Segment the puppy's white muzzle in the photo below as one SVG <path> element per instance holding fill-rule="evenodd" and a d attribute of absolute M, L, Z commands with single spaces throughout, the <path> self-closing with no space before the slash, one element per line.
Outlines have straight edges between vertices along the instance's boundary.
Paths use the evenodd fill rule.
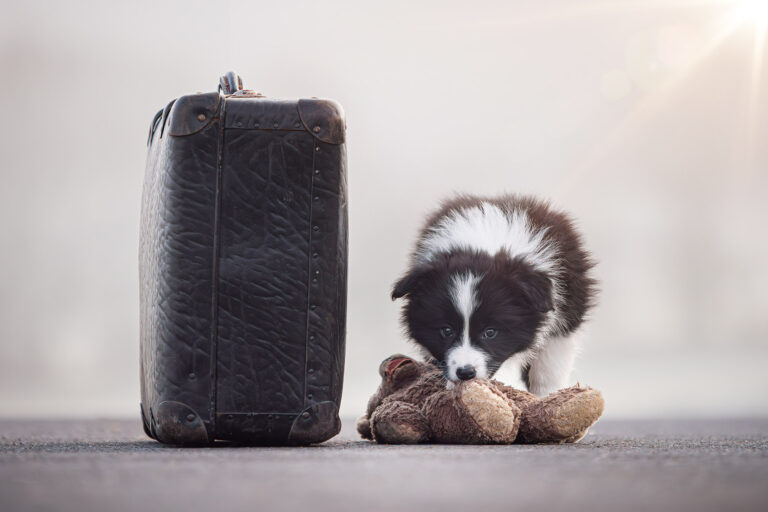
<path fill-rule="evenodd" d="M 486 353 L 466 342 L 451 349 L 446 353 L 446 377 L 451 381 L 456 382 L 462 380 L 467 380 L 473 378 L 487 378 L 488 374 Z"/>

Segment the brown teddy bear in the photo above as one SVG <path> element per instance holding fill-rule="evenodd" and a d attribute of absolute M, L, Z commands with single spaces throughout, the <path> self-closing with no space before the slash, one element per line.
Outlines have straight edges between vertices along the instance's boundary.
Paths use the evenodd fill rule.
<path fill-rule="evenodd" d="M 411 358 L 398 354 L 385 359 L 380 366 L 381 384 L 368 403 L 367 413 L 357 421 L 357 430 L 363 438 L 389 444 L 438 443 L 474 444 L 547 443 L 572 443 L 581 439 L 602 414 L 604 402 L 600 392 L 588 387 L 575 386 L 557 391 L 544 398 L 505 385 L 497 381 L 475 379 L 459 382 L 448 389 L 441 371 L 432 364 L 418 362 Z"/>

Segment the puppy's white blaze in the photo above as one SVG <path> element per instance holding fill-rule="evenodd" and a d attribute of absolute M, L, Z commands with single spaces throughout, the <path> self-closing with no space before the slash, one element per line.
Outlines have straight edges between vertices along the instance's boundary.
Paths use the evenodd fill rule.
<path fill-rule="evenodd" d="M 468 326 L 469 319 L 476 309 L 478 305 L 477 293 L 476 286 L 480 278 L 471 272 L 453 275 L 450 284 L 450 294 L 452 302 L 457 311 L 461 314 L 464 320 L 464 334 L 468 333 L 469 325 Z"/>
<path fill-rule="evenodd" d="M 546 228 L 537 230 L 532 226 L 526 211 L 521 209 L 506 213 L 498 207 L 489 203 L 481 203 L 480 205 L 455 211 L 438 222 L 422 240 L 417 250 L 417 258 L 423 262 L 431 260 L 437 253 L 458 249 L 479 251 L 494 255 L 503 250 L 512 258 L 520 257 L 538 270 L 546 272 L 557 271 L 557 257 L 556 250 L 552 243 L 545 239 Z"/>
<path fill-rule="evenodd" d="M 453 305 L 463 318 L 463 328 L 460 339 L 460 344 L 446 351 L 447 376 L 449 380 L 457 380 L 456 370 L 461 367 L 469 365 L 474 367 L 479 378 L 484 378 L 488 376 L 487 363 L 487 355 L 482 351 L 471 345 L 469 331 L 470 319 L 479 304 L 477 297 L 476 286 L 481 278 L 471 273 L 454 275 L 451 281 L 450 295 Z"/>

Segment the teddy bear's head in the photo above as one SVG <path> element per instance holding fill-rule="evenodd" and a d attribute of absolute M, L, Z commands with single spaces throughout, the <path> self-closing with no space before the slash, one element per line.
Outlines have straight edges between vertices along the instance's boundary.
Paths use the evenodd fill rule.
<path fill-rule="evenodd" d="M 400 354 L 396 354 L 387 358 L 380 364 L 379 373 L 382 379 L 382 385 L 387 388 L 387 394 L 402 389 L 415 381 L 423 372 L 422 364 L 417 362 L 411 358 Z"/>

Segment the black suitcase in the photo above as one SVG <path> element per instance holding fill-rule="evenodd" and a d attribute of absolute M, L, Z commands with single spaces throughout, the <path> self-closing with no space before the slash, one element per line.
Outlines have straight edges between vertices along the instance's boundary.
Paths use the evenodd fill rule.
<path fill-rule="evenodd" d="M 146 434 L 160 442 L 178 444 L 207 444 L 219 439 L 254 444 L 305 444 L 323 442 L 338 433 L 345 343 L 347 232 L 345 121 L 341 107 L 333 101 L 317 99 L 273 100 L 243 88 L 239 76 L 229 73 L 220 79 L 219 92 L 181 96 L 156 114 L 150 128 L 142 202 L 139 264 L 140 276 L 141 413 Z"/>

